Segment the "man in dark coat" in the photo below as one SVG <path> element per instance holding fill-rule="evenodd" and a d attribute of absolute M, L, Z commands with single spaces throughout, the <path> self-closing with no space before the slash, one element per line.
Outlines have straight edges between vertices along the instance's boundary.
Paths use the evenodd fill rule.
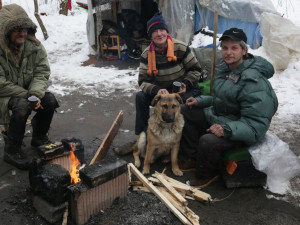
<path fill-rule="evenodd" d="M 151 44 L 142 52 L 140 65 L 138 82 L 141 89 L 136 95 L 136 117 L 135 134 L 138 135 L 147 128 L 149 116 L 149 107 L 154 96 L 158 94 L 167 94 L 172 92 L 173 82 L 176 81 L 182 86 L 178 93 L 182 98 L 184 102 L 188 97 L 200 95 L 201 91 L 198 85 L 201 74 L 201 67 L 199 63 L 191 50 L 187 45 L 180 41 L 172 38 L 168 33 L 168 27 L 163 18 L 162 15 L 157 13 L 147 22 L 147 31 L 148 35 L 151 39 Z"/>
<path fill-rule="evenodd" d="M 274 73 L 274 68 L 267 60 L 261 57 L 252 55 L 248 53 L 248 49 L 246 44 L 247 38 L 242 29 L 232 28 L 225 31 L 220 39 L 221 43 L 223 62 L 217 66 L 213 84 L 212 96 L 202 96 L 187 99 L 186 106 L 181 109 L 184 116 L 185 122 L 181 144 L 181 149 L 190 159 L 180 165 L 181 170 L 189 169 L 196 166 L 196 177 L 191 184 L 196 186 L 201 185 L 219 173 L 219 165 L 221 161 L 221 153 L 226 150 L 231 149 L 237 149 L 241 146 L 248 146 L 254 144 L 263 138 L 269 127 L 273 116 L 277 110 L 278 104 L 276 95 L 268 79 L 272 77 Z"/>
<path fill-rule="evenodd" d="M 47 91 L 50 70 L 46 51 L 41 43 L 35 37 L 36 30 L 37 26 L 33 23 L 26 13 L 23 8 L 15 4 L 11 4 L 3 7 L 0 11 L 0 124 L 4 125 L 9 128 L 3 134 L 5 142 L 4 155 L 4 160 L 20 169 L 27 169 L 31 163 L 31 159 L 22 151 L 21 146 L 24 137 L 26 122 L 33 109 L 36 113 L 31 122 L 33 130 L 31 145 L 35 147 L 47 143 L 49 140 L 47 135 L 53 116 L 55 110 L 58 106 L 57 101 L 53 94 Z M 29 107 L 27 98 L 30 97 L 36 98 L 37 102 L 33 107 Z"/>

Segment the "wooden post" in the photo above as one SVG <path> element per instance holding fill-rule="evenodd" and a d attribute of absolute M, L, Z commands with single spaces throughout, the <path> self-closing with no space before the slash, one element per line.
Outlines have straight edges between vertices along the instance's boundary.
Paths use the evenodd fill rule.
<path fill-rule="evenodd" d="M 89 165 L 91 165 L 96 162 L 102 160 L 106 155 L 109 148 L 121 125 L 123 121 L 123 111 L 120 111 L 118 115 L 113 123 L 101 144 L 94 156 Z"/>
<path fill-rule="evenodd" d="M 210 80 L 211 78 L 210 89 L 210 95 L 212 95 L 213 82 L 214 78 L 215 68 L 215 63 L 216 47 L 216 38 L 217 32 L 218 16 L 218 11 L 215 11 L 214 14 L 214 26 L 213 43 L 212 59 L 211 64 L 211 73 Z"/>
<path fill-rule="evenodd" d="M 0 0 L 0 11 L 2 8 L 2 0 Z"/>
<path fill-rule="evenodd" d="M 39 14 L 38 13 L 38 5 L 37 0 L 34 0 L 35 13 L 34 14 L 40 26 L 45 40 L 49 39 L 48 38 L 47 30 L 46 29 L 41 19 Z"/>
<path fill-rule="evenodd" d="M 113 20 L 116 24 L 117 22 L 117 3 L 115 2 L 112 3 L 113 16 Z"/>

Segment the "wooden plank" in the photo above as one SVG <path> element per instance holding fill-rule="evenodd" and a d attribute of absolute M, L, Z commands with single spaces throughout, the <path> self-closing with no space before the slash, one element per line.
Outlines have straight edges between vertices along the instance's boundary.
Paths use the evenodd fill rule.
<path fill-rule="evenodd" d="M 211 195 L 188 185 L 174 179 L 164 174 L 162 174 L 163 176 L 176 190 L 181 191 L 185 191 L 187 195 L 188 195 L 194 198 L 199 201 L 203 202 L 207 202 L 211 200 Z M 158 172 L 157 172 L 152 176 L 157 176 Z"/>
<path fill-rule="evenodd" d="M 195 214 L 192 210 L 185 206 L 183 206 L 177 201 L 176 200 L 164 187 L 158 187 L 158 190 L 174 205 L 182 214 L 186 216 L 193 225 L 200 225 L 199 220 L 199 216 Z"/>
<path fill-rule="evenodd" d="M 162 201 L 172 212 L 183 224 L 191 224 L 191 223 L 179 210 L 175 208 L 165 196 L 149 181 L 147 179 L 132 163 L 129 163 L 130 170 L 134 173 L 137 178 L 143 182 L 146 187 Z"/>
<path fill-rule="evenodd" d="M 123 111 L 120 111 L 118 115 L 109 130 L 101 144 L 94 156 L 89 165 L 91 165 L 98 161 L 102 160 L 106 155 L 112 142 L 118 131 L 123 121 Z"/>
<path fill-rule="evenodd" d="M 175 188 L 168 183 L 160 173 L 159 175 L 158 173 L 157 178 L 170 193 L 171 194 L 184 206 L 187 206 L 188 204 L 187 200 L 180 194 L 175 190 Z"/>

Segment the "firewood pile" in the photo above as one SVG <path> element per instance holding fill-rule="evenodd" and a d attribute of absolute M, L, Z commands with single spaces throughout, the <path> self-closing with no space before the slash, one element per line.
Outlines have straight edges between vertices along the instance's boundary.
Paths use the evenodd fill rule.
<path fill-rule="evenodd" d="M 211 202 L 211 195 L 202 191 L 197 188 L 195 188 L 169 177 L 163 173 L 156 172 L 150 177 L 148 179 L 131 163 L 128 164 L 129 178 L 129 183 L 134 191 L 140 190 L 142 191 L 151 192 L 157 196 L 174 214 L 183 224 L 195 225 L 199 224 L 199 216 L 195 214 L 192 210 L 188 208 L 188 199 L 192 200 L 196 200 L 202 202 Z M 140 180 L 136 181 L 131 181 L 131 174 L 133 174 Z"/>

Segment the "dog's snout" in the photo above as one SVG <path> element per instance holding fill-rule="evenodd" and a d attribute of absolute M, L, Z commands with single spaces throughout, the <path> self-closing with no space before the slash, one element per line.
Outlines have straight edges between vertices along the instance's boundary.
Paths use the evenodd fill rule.
<path fill-rule="evenodd" d="M 175 116 L 175 114 L 169 114 L 163 113 L 162 116 L 163 121 L 167 122 L 165 123 L 170 123 L 174 122 Z"/>

